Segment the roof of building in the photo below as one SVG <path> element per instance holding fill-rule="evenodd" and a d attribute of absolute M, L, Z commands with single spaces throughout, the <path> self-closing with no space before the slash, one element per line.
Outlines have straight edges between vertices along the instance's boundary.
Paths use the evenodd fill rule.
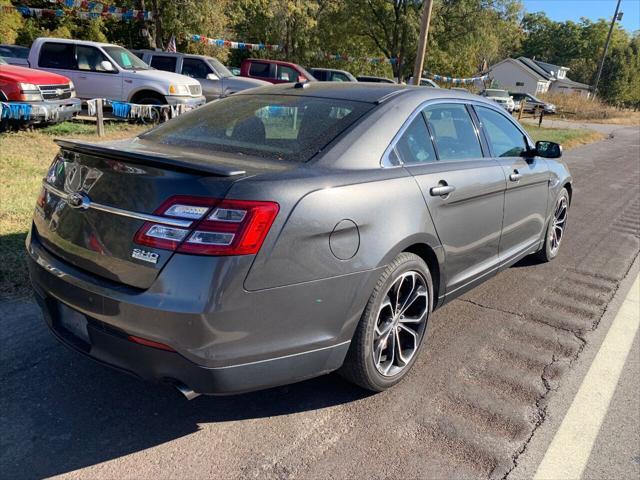
<path fill-rule="evenodd" d="M 563 78 L 565 79 L 560 79 L 556 80 L 556 84 L 561 87 L 564 87 L 576 89 L 582 89 L 587 90 L 591 89 L 590 85 L 589 85 L 572 80 L 568 78 Z"/>
<path fill-rule="evenodd" d="M 531 59 L 524 57 L 519 57 L 517 60 L 523 65 L 534 72 L 537 75 L 546 80 L 551 80 L 555 78 L 535 61 Z"/>
<path fill-rule="evenodd" d="M 563 69 L 567 71 L 570 70 L 569 68 L 537 60 L 533 60 L 537 65 L 551 75 L 558 77 L 557 76 L 557 72 Z"/>

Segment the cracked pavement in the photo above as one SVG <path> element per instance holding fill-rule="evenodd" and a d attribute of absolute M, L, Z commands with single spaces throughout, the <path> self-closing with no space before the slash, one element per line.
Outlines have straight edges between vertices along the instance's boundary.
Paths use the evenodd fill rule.
<path fill-rule="evenodd" d="M 284 387 L 233 397 L 201 397 L 189 403 L 168 387 L 148 384 L 98 365 L 56 343 L 43 324 L 36 306 L 29 300 L 0 301 L 0 377 L 2 392 L 0 399 L 0 471 L 3 477 L 15 479 L 61 475 L 68 478 L 391 478 L 508 478 L 548 414 L 549 401 L 556 389 L 574 375 L 574 367 L 640 249 L 640 140 L 637 127 L 606 126 L 613 138 L 569 151 L 565 156 L 576 182 L 567 233 L 558 258 L 550 264 L 537 264 L 528 258 L 439 310 L 431 318 L 425 347 L 408 378 L 393 390 L 372 396 L 332 375 Z"/>

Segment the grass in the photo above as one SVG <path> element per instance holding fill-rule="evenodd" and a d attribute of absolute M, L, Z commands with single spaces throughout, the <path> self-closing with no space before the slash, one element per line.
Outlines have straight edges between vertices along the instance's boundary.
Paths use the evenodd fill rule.
<path fill-rule="evenodd" d="M 39 192 L 42 179 L 59 148 L 53 141 L 56 137 L 67 137 L 98 140 L 94 125 L 65 122 L 57 125 L 37 130 L 0 133 L 0 203 L 0 298 L 19 296 L 28 292 L 28 278 L 24 256 L 24 243 L 37 196 Z M 148 128 L 124 123 L 106 125 L 105 140 L 131 137 Z"/>
<path fill-rule="evenodd" d="M 65 122 L 56 126 L 30 131 L 13 132 L 0 134 L 0 203 L 0 283 L 0 299 L 24 295 L 30 291 L 24 255 L 24 243 L 31 219 L 36 198 L 40 189 L 41 181 L 58 149 L 53 141 L 54 137 L 68 137 L 97 140 L 94 126 L 69 122 Z M 549 140 L 562 143 L 566 148 L 598 140 L 601 136 L 589 130 L 540 128 L 533 126 L 525 126 L 535 140 Z M 143 131 L 146 127 L 120 123 L 106 125 L 106 139 L 115 139 L 131 137 Z"/>
<path fill-rule="evenodd" d="M 534 141 L 543 140 L 552 141 L 561 144 L 565 150 L 600 140 L 605 136 L 601 134 L 592 130 L 582 129 L 563 129 L 540 127 L 529 125 L 524 125 L 526 130 Z"/>
<path fill-rule="evenodd" d="M 557 117 L 565 120 L 586 121 L 586 122 L 612 124 L 627 125 L 640 125 L 640 111 L 634 111 L 630 109 L 621 108 L 617 108 L 600 101 L 599 99 L 587 99 L 579 95 L 570 95 L 559 93 L 552 94 L 548 93 L 540 96 L 546 101 L 555 104 L 557 108 Z"/>

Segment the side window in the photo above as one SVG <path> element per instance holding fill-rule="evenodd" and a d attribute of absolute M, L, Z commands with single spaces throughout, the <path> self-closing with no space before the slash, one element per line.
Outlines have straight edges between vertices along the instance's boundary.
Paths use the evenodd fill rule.
<path fill-rule="evenodd" d="M 205 79 L 208 74 L 213 73 L 210 67 L 207 66 L 206 63 L 201 60 L 193 58 L 184 58 L 182 68 L 182 74 L 198 79 Z"/>
<path fill-rule="evenodd" d="M 314 70 L 310 72 L 312 73 L 312 75 L 319 81 L 326 81 L 326 71 Z"/>
<path fill-rule="evenodd" d="M 461 104 L 439 104 L 425 109 L 425 114 L 436 144 L 440 160 L 463 160 L 483 157 L 478 136 L 470 116 L 465 106 Z"/>
<path fill-rule="evenodd" d="M 108 72 L 115 71 L 115 67 L 113 70 L 108 70 L 103 67 L 101 63 L 104 61 L 111 63 L 105 55 L 101 51 L 94 47 L 79 45 L 76 48 L 76 52 L 78 69 L 83 71 L 102 72 Z"/>
<path fill-rule="evenodd" d="M 406 164 L 422 164 L 436 161 L 437 160 L 432 142 L 424 119 L 422 115 L 418 115 L 411 123 L 396 143 L 396 150 L 402 161 Z"/>
<path fill-rule="evenodd" d="M 526 146 L 523 134 L 514 124 L 501 114 L 491 109 L 482 107 L 476 107 L 476 111 L 492 149 L 494 156 L 499 157 L 514 157 L 519 156 L 525 151 Z"/>
<path fill-rule="evenodd" d="M 157 55 L 153 55 L 150 65 L 154 68 L 161 70 L 172 72 L 175 72 L 177 60 L 177 57 L 169 56 Z"/>
<path fill-rule="evenodd" d="M 76 63 L 73 44 L 48 42 L 43 44 L 39 55 L 38 66 L 44 68 L 67 69 L 76 69 Z"/>
<path fill-rule="evenodd" d="M 333 72 L 332 75 L 331 79 L 332 81 L 343 82 L 349 82 L 349 81 L 348 77 L 344 74 L 339 72 Z"/>
<path fill-rule="evenodd" d="M 258 77 L 269 78 L 270 76 L 270 64 L 261 62 L 253 62 L 250 64 L 249 75 L 252 76 Z"/>
<path fill-rule="evenodd" d="M 277 65 L 277 79 L 286 81 L 290 82 L 294 82 L 298 80 L 298 73 L 294 69 L 287 66 Z"/>

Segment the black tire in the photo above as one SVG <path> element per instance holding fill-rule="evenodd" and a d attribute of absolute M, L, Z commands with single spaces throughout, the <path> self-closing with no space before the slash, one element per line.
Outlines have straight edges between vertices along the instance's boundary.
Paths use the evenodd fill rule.
<path fill-rule="evenodd" d="M 151 105 L 158 106 L 166 104 L 166 100 L 160 96 L 155 94 L 150 93 L 148 94 L 143 94 L 131 103 L 142 105 Z M 161 111 L 160 109 L 153 109 L 151 118 L 144 118 L 142 117 L 138 120 L 143 124 L 152 124 L 159 123 L 162 118 Z"/>
<path fill-rule="evenodd" d="M 552 214 L 545 232 L 545 237 L 543 246 L 535 255 L 536 259 L 542 262 L 549 262 L 555 258 L 558 254 L 567 224 L 569 207 L 570 205 L 570 198 L 567 189 L 563 188 L 559 193 L 553 208 Z M 563 233 L 557 246 L 557 248 L 554 248 L 552 232 L 554 226 L 554 219 L 558 208 L 563 200 L 566 204 L 566 210 L 563 227 Z"/>
<path fill-rule="evenodd" d="M 433 284 L 429 269 L 425 262 L 418 256 L 412 253 L 402 252 L 385 269 L 377 283 L 364 311 L 351 342 L 345 361 L 338 373 L 349 381 L 369 390 L 379 392 L 390 388 L 400 382 L 411 369 L 420 353 L 433 304 Z M 385 376 L 378 371 L 373 354 L 374 337 L 379 311 L 388 291 L 400 277 L 410 271 L 414 271 L 420 274 L 424 280 L 428 291 L 426 297 L 428 303 L 426 307 L 427 313 L 415 352 L 400 372 L 392 376 Z"/>

